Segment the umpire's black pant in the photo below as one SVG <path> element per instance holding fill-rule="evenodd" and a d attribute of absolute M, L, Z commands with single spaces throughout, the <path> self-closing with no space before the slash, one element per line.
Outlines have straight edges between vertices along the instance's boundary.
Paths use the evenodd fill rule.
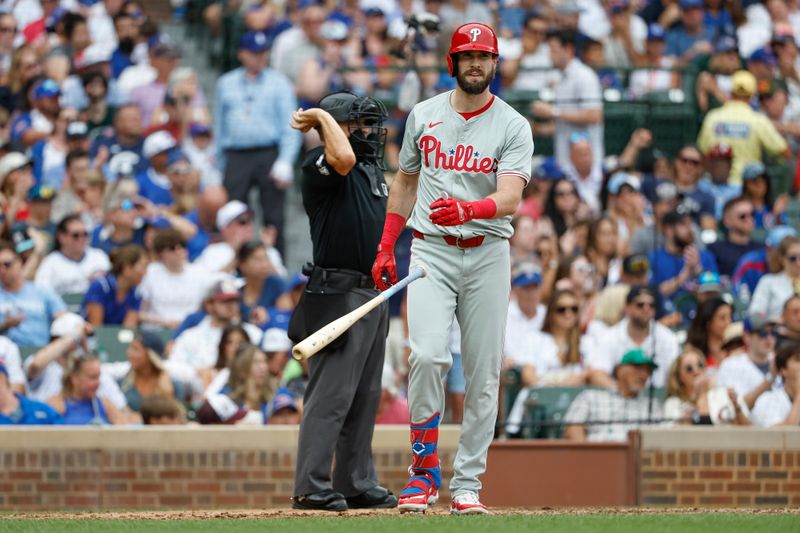
<path fill-rule="evenodd" d="M 229 195 L 229 200 L 239 200 L 248 204 L 248 194 L 252 188 L 258 187 L 260 204 L 262 213 L 262 222 L 265 227 L 271 225 L 277 229 L 277 240 L 275 246 L 282 254 L 284 250 L 283 230 L 284 226 L 284 215 L 286 191 L 278 188 L 270 177 L 271 170 L 278 156 L 278 147 L 259 147 L 243 149 L 227 149 L 223 184 Z"/>
<path fill-rule="evenodd" d="M 388 308 L 382 304 L 356 323 L 348 330 L 345 343 L 333 350 L 324 350 L 309 359 L 309 383 L 305 393 L 303 418 L 300 427 L 294 495 L 301 496 L 332 488 L 348 497 L 356 496 L 378 485 L 371 449 L 374 425 L 381 394 L 381 383 L 388 323 Z M 349 308 L 353 310 L 376 296 L 376 290 L 356 288 L 347 293 Z M 331 483 L 331 466 L 335 454 L 335 467 Z"/>

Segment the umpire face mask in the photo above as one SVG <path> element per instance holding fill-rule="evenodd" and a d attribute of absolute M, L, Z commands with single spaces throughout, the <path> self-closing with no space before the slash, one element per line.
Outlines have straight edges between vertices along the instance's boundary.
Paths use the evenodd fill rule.
<path fill-rule="evenodd" d="M 388 115 L 386 109 L 382 103 L 369 97 L 359 97 L 353 103 L 349 115 L 348 126 L 350 143 L 358 160 L 375 164 L 382 168 L 384 149 L 387 133 L 387 129 L 381 125 Z"/>

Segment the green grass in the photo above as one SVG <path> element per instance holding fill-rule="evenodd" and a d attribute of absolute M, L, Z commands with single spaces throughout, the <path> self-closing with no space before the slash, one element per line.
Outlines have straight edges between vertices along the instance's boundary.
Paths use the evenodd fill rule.
<path fill-rule="evenodd" d="M 222 532 L 239 533 L 273 531 L 284 533 L 302 532 L 347 533 L 373 531 L 382 533 L 397 532 L 445 532 L 460 533 L 483 532 L 501 533 L 512 532 L 609 532 L 620 533 L 719 532 L 776 533 L 800 531 L 800 517 L 796 514 L 694 513 L 682 514 L 671 512 L 667 514 L 609 514 L 513 515 L 480 517 L 422 516 L 402 516 L 311 517 L 291 518 L 187 520 L 183 521 L 85 519 L 49 519 L 41 520 L 0 518 L 0 532 L 130 532 L 134 531 L 159 532 Z"/>

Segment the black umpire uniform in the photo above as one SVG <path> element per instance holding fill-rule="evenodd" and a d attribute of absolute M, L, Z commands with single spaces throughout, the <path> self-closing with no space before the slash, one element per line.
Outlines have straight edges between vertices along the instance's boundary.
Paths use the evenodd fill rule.
<path fill-rule="evenodd" d="M 348 93 L 334 93 L 322 99 L 318 106 L 329 113 L 337 123 L 348 123 L 350 144 L 356 156 L 356 164 L 346 176 L 339 175 L 326 160 L 323 146 L 311 150 L 304 159 L 302 186 L 303 203 L 310 220 L 314 262 L 304 269 L 309 281 L 290 323 L 289 336 L 296 342 L 331 321 L 364 304 L 378 294 L 371 276 L 371 268 L 383 228 L 388 192 L 380 163 L 386 130 L 381 126 L 387 111 L 377 100 Z M 305 395 L 298 447 L 293 507 L 337 511 L 349 508 L 394 507 L 397 500 L 389 491 L 379 486 L 372 458 L 371 445 L 375 420 L 380 398 L 388 319 L 388 306 L 380 306 L 355 324 L 340 338 L 308 360 L 309 382 Z M 335 455 L 335 468 L 331 479 L 332 461 Z"/>

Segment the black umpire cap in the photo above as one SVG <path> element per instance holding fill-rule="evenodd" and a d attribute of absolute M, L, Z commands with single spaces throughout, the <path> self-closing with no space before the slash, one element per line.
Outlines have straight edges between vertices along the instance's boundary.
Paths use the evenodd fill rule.
<path fill-rule="evenodd" d="M 329 113 L 337 122 L 346 122 L 351 120 L 351 115 L 353 104 L 359 96 L 352 93 L 343 91 L 330 94 L 322 98 L 319 102 L 318 107 Z"/>

